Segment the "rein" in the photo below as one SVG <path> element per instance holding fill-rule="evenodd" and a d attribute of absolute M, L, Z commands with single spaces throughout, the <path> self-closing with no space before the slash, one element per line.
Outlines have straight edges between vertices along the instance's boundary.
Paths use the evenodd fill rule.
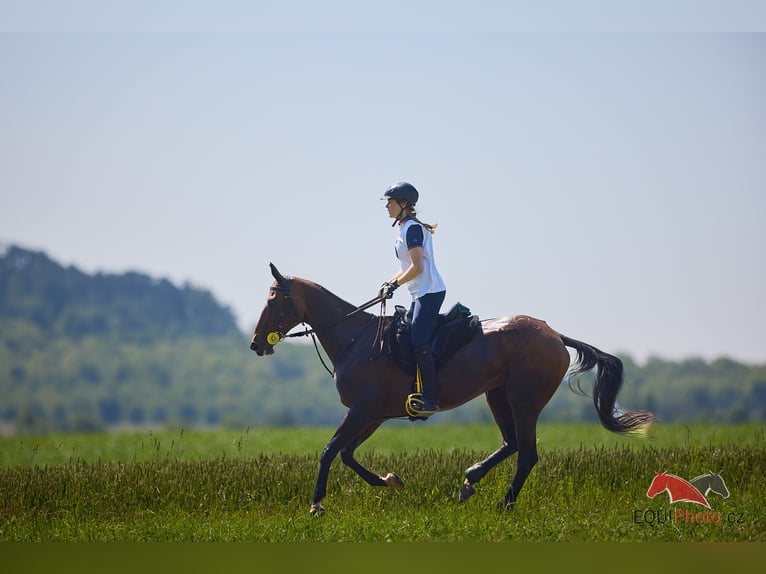
<path fill-rule="evenodd" d="M 378 335 L 376 335 L 376 342 L 382 328 L 383 317 L 385 314 L 386 300 L 386 296 L 378 296 L 364 303 L 342 317 L 319 327 L 309 329 L 304 322 L 300 323 L 305 326 L 305 331 L 289 334 L 284 334 L 281 332 L 272 332 L 267 335 L 267 340 L 270 344 L 274 345 L 283 339 L 296 337 L 311 336 L 316 351 L 322 365 L 332 378 L 334 374 L 326 364 L 319 350 L 319 346 L 317 342 L 316 333 L 319 330 L 323 330 L 334 326 L 344 321 L 358 313 L 376 305 L 381 303 L 381 311 L 379 321 Z M 363 333 L 373 324 L 370 320 L 357 335 L 351 339 L 347 345 L 339 352 L 336 360 L 348 351 Z M 285 299 L 292 299 L 290 288 L 290 283 L 291 279 L 287 278 L 287 284 L 271 286 L 271 290 L 284 293 Z"/>

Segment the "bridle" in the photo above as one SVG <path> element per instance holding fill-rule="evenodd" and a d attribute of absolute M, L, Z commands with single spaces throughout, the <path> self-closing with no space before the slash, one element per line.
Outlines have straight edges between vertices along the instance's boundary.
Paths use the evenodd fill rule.
<path fill-rule="evenodd" d="M 267 342 L 273 346 L 285 338 L 308 335 L 308 332 L 299 334 L 284 334 L 285 315 L 285 311 L 283 307 L 279 314 L 279 320 L 277 324 L 277 331 L 269 332 L 266 338 Z M 297 313 L 294 304 L 292 304 L 292 297 L 290 289 L 291 278 L 285 278 L 285 285 L 278 284 L 270 287 L 271 292 L 283 294 L 283 299 L 291 303 L 293 313 L 297 318 Z M 306 324 L 301 321 L 304 325 Z"/>
<path fill-rule="evenodd" d="M 335 375 L 326 364 L 319 350 L 316 335 L 318 331 L 327 329 L 343 322 L 354 315 L 375 305 L 381 304 L 381 310 L 378 323 L 379 325 L 377 338 L 382 335 L 383 319 L 385 315 L 386 297 L 380 295 L 357 307 L 346 315 L 318 327 L 309 328 L 303 320 L 296 320 L 304 326 L 304 331 L 293 333 L 284 333 L 285 317 L 285 311 L 284 306 L 280 311 L 277 327 L 277 331 L 269 332 L 266 337 L 267 342 L 273 347 L 283 339 L 296 337 L 311 336 L 318 356 L 324 368 L 331 376 Z M 270 287 L 271 292 L 282 294 L 284 300 L 289 303 L 293 314 L 297 319 L 298 313 L 292 300 L 291 287 L 292 278 L 285 277 L 284 282 Z M 341 350 L 336 359 L 344 354 L 372 324 L 372 319 L 365 324 L 361 331 Z"/>

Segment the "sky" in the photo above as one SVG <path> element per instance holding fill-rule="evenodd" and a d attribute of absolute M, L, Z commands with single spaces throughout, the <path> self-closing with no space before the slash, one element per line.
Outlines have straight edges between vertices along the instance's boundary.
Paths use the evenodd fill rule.
<path fill-rule="evenodd" d="M 313 280 L 352 303 L 366 302 L 399 267 L 393 251 L 394 233 L 380 197 L 391 183 L 407 180 L 421 191 L 418 213 L 424 221 L 440 224 L 435 239 L 436 262 L 449 287 L 444 308 L 459 300 L 482 318 L 526 313 L 540 318 L 565 335 L 639 359 L 727 358 L 766 364 L 766 225 L 766 11 L 753 2 L 734 2 L 720 15 L 702 1 L 669 21 L 659 7 L 646 15 L 633 3 L 584 4 L 584 15 L 566 4 L 552 15 L 519 3 L 394 2 L 371 9 L 349 2 L 309 3 L 215 3 L 216 11 L 197 2 L 95 3 L 16 2 L 0 2 L 0 242 L 42 251 L 62 263 L 89 272 L 137 271 L 205 288 L 233 310 L 244 332 L 252 332 L 271 283 L 269 261 L 286 274 Z M 393 302 L 409 304 L 404 288 Z"/>

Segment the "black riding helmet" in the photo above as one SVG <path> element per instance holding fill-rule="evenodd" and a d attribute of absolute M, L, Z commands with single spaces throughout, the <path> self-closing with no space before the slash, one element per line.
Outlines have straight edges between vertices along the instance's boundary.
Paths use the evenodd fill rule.
<path fill-rule="evenodd" d="M 384 199 L 388 199 L 388 198 L 407 201 L 411 205 L 415 205 L 419 197 L 418 192 L 413 185 L 405 182 L 399 182 L 389 187 L 384 194 Z"/>

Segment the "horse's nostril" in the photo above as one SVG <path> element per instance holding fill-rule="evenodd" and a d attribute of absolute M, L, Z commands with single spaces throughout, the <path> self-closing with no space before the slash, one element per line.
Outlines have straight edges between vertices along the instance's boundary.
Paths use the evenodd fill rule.
<path fill-rule="evenodd" d="M 256 351 L 257 351 L 258 347 L 257 343 L 254 341 L 252 341 L 250 346 L 251 350 Z"/>

